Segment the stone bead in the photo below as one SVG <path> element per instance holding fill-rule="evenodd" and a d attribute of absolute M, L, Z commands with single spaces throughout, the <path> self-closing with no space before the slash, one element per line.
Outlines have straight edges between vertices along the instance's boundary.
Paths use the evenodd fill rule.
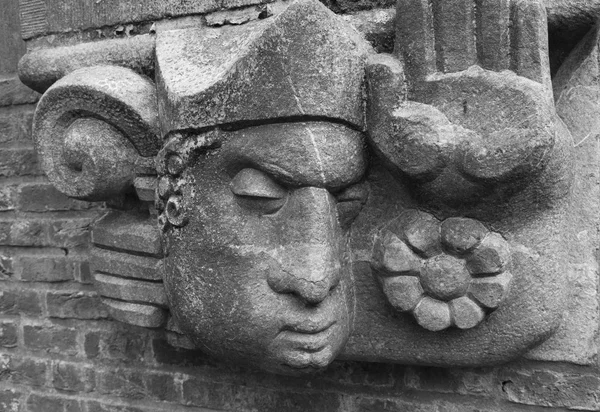
<path fill-rule="evenodd" d="M 419 325 L 430 331 L 441 331 L 448 328 L 452 325 L 450 310 L 447 303 L 428 297 L 424 297 L 414 310 L 414 316 Z"/>
<path fill-rule="evenodd" d="M 471 285 L 469 293 L 475 300 L 485 307 L 491 309 L 495 309 L 501 304 L 508 294 L 509 286 L 512 276 L 508 271 L 497 276 L 475 279 Z"/>
<path fill-rule="evenodd" d="M 421 259 L 413 253 L 405 243 L 392 233 L 388 232 L 383 235 L 383 239 L 376 242 L 376 246 L 377 250 L 376 255 L 377 260 L 376 264 L 379 269 L 382 276 L 388 276 L 409 275 L 418 276 L 421 265 Z"/>
<path fill-rule="evenodd" d="M 444 221 L 441 226 L 441 240 L 444 247 L 451 253 L 458 256 L 461 256 L 469 252 L 479 245 L 488 233 L 488 231 L 483 224 L 475 220 L 466 218 L 449 218 Z"/>
<path fill-rule="evenodd" d="M 508 244 L 501 235 L 494 233 L 489 233 L 477 248 L 475 248 L 472 253 L 467 259 L 467 268 L 472 275 L 489 275 L 499 273 L 505 270 L 510 261 L 510 252 Z"/>
<path fill-rule="evenodd" d="M 467 291 L 472 278 L 466 269 L 463 261 L 448 255 L 440 255 L 425 261 L 423 269 L 421 273 L 421 281 L 425 290 L 432 296 L 438 299 L 446 301 L 463 296 Z"/>
<path fill-rule="evenodd" d="M 416 211 L 410 211 L 411 214 L 404 229 L 404 235 L 407 242 L 416 252 L 426 257 L 436 256 L 442 252 L 440 242 L 440 222 L 433 216 L 427 213 Z"/>
<path fill-rule="evenodd" d="M 464 296 L 450 302 L 450 308 L 455 326 L 460 329 L 470 329 L 481 323 L 485 317 L 485 313 L 479 305 L 468 297 Z"/>
<path fill-rule="evenodd" d="M 383 289 L 389 303 L 397 310 L 401 312 L 405 312 L 413 310 L 421 300 L 423 297 L 423 289 L 418 278 L 413 276 L 400 276 L 387 278 L 382 279 Z"/>

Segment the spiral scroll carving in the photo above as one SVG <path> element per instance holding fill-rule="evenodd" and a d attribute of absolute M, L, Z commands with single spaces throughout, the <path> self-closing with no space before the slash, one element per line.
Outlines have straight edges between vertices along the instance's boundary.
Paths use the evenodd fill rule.
<path fill-rule="evenodd" d="M 95 201 L 106 200 L 124 191 L 131 186 L 138 167 L 144 157 L 156 156 L 161 144 L 158 126 L 158 115 L 155 86 L 150 80 L 126 68 L 107 66 L 98 66 L 75 71 L 55 83 L 43 96 L 36 111 L 33 133 L 43 168 L 51 181 L 60 191 L 73 198 Z"/>

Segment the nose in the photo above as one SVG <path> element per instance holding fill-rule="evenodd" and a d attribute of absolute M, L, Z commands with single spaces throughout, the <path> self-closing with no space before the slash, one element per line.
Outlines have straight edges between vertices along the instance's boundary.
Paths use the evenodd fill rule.
<path fill-rule="evenodd" d="M 298 189 L 294 191 L 285 207 L 287 210 L 282 214 L 283 224 L 283 230 L 281 234 L 282 246 L 280 257 L 280 270 L 274 270 L 269 274 L 268 281 L 271 288 L 278 293 L 291 293 L 296 295 L 308 304 L 315 305 L 323 301 L 338 284 L 341 276 L 341 249 L 342 240 L 337 215 L 335 200 L 327 190 L 318 188 L 309 187 Z"/>

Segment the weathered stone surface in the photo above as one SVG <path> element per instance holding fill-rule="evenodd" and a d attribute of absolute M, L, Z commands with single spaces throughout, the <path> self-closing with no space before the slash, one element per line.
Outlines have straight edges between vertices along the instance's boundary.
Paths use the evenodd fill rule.
<path fill-rule="evenodd" d="M 108 274 L 116 275 L 121 277 L 153 281 L 158 281 L 162 280 L 162 265 L 161 260 L 152 257 L 138 256 L 95 247 L 91 251 L 90 264 L 91 270 Z"/>
<path fill-rule="evenodd" d="M 475 302 L 467 297 L 463 296 L 450 302 L 450 309 L 454 325 L 460 329 L 469 329 L 475 327 L 484 320 L 485 313 L 481 307 Z"/>
<path fill-rule="evenodd" d="M 117 0 L 108 0 L 97 3 L 93 0 L 86 0 L 71 4 L 66 9 L 60 0 L 20 0 L 22 27 L 21 32 L 23 37 L 27 39 L 36 36 L 50 32 L 63 32 L 84 29 L 95 28 L 135 21 L 148 21 L 168 16 L 179 16 L 197 13 L 204 13 L 218 9 L 221 5 L 221 1 L 212 0 L 197 2 L 165 1 L 159 0 L 141 3 L 124 2 Z"/>
<path fill-rule="evenodd" d="M 221 124 L 295 118 L 310 116 L 335 119 L 346 122 L 360 128 L 364 127 L 362 92 L 364 58 L 369 48 L 353 28 L 316 1 L 303 0 L 292 2 L 288 8 L 278 15 L 242 25 L 169 31 L 158 34 L 156 47 L 160 104 L 163 114 L 161 121 L 164 132 L 213 126 Z"/>
<path fill-rule="evenodd" d="M 164 307 L 168 306 L 165 291 L 162 282 L 150 282 L 141 280 L 127 279 L 119 277 L 107 275 L 98 272 L 94 276 L 96 288 L 101 296 L 134 303 L 139 303 L 152 304 Z"/>
<path fill-rule="evenodd" d="M 451 314 L 448 305 L 444 302 L 433 299 L 429 297 L 425 297 L 417 306 L 414 311 L 414 315 L 417 322 L 425 329 L 436 332 L 449 328 L 452 324 Z"/>
<path fill-rule="evenodd" d="M 410 248 L 393 233 L 388 232 L 383 235 L 383 239 L 379 238 L 375 245 L 375 253 L 373 266 L 379 270 L 382 276 L 389 276 L 408 275 L 419 276 L 422 264 L 421 259 L 410 250 Z"/>
<path fill-rule="evenodd" d="M 600 157 L 596 132 L 600 126 L 599 121 L 600 108 L 598 104 L 600 93 L 596 78 L 600 70 L 598 63 L 598 31 L 595 29 L 590 31 L 566 61 L 556 77 L 554 87 L 557 111 L 572 133 L 576 155 L 574 169 L 576 176 L 573 186 L 574 201 L 569 212 L 574 218 L 569 232 L 573 233 L 570 241 L 574 245 L 569 260 L 570 266 L 566 274 L 569 286 L 568 307 L 564 314 L 563 322 L 555 335 L 526 355 L 531 359 L 560 362 L 564 361 L 586 365 L 596 364 L 597 348 L 598 314 L 597 284 L 598 280 L 598 258 L 594 251 L 599 243 L 597 227 L 600 210 L 600 187 L 598 178 Z"/>
<path fill-rule="evenodd" d="M 122 192 L 131 186 L 140 156 L 150 156 L 156 153 L 160 144 L 158 135 L 157 112 L 154 86 L 146 79 L 128 69 L 115 67 L 102 66 L 76 70 L 56 83 L 45 93 L 38 106 L 34 123 L 33 132 L 44 171 L 60 191 L 72 197 L 90 200 L 105 200 Z"/>
<path fill-rule="evenodd" d="M 396 277 L 383 278 L 383 290 L 389 303 L 391 304 L 394 309 L 403 312 L 412 311 L 419 303 L 424 296 L 424 291 L 419 278 L 414 276 L 396 276 Z"/>
<path fill-rule="evenodd" d="M 93 230 L 97 284 L 116 320 L 151 327 L 164 326 L 166 299 L 160 293 L 160 264 L 148 256 L 164 257 L 164 286 L 178 329 L 168 331 L 186 347 L 200 347 L 209 355 L 279 373 L 300 374 L 326 368 L 338 355 L 347 359 L 449 366 L 478 366 L 511 360 L 554 333 L 564 311 L 567 273 L 585 236 L 571 205 L 583 195 L 570 189 L 571 164 L 572 141 L 551 100 L 545 13 L 541 1 L 476 2 L 445 2 L 399 1 L 394 55 L 375 55 L 357 32 L 315 0 L 294 0 L 260 12 L 248 8 L 157 25 L 156 85 L 138 73 L 152 74 L 152 39 L 143 38 L 139 56 L 131 58 L 130 42 L 109 41 L 74 49 L 73 61 L 68 61 L 69 47 L 32 53 L 23 63 L 23 73 L 42 89 L 63 75 L 44 96 L 36 119 L 51 118 L 38 130 L 49 131 L 57 163 L 76 171 L 86 165 L 83 156 L 98 157 L 102 166 L 91 189 L 70 196 L 109 200 L 111 211 Z M 49 315 L 70 319 L 79 316 L 74 308 L 60 309 L 61 293 L 47 299 Z M 146 266 L 154 283 L 137 280 Z M 158 150 L 155 198 L 152 158 Z M 39 228 L 22 228 L 23 237 L 33 238 Z M 75 67 L 107 62 L 124 67 Z M 154 197 L 156 212 L 146 210 Z M 75 186 L 68 175 L 63 186 Z M 11 221 L 6 234 L 19 225 Z M 367 24 L 364 33 L 377 31 Z M 44 61 L 53 64 L 44 72 Z"/>
<path fill-rule="evenodd" d="M 167 319 L 167 311 L 156 306 L 125 302 L 104 298 L 103 302 L 111 316 L 115 319 L 121 322 L 144 327 L 155 328 L 163 326 Z"/>
<path fill-rule="evenodd" d="M 154 52 L 155 38 L 150 35 L 140 35 L 134 37 L 122 39 L 114 39 L 76 45 L 50 48 L 31 51 L 22 58 L 19 63 L 19 76 L 22 82 L 31 88 L 39 92 L 44 92 L 54 83 L 71 72 L 83 68 L 104 65 L 120 66 L 129 68 L 140 74 L 152 73 L 154 69 Z"/>
<path fill-rule="evenodd" d="M 135 252 L 149 256 L 162 257 L 162 249 L 159 231 L 152 220 L 146 216 L 141 215 L 117 212 L 111 212 L 96 223 L 92 231 L 92 242 L 96 245 L 125 252 Z"/>
<path fill-rule="evenodd" d="M 154 202 L 155 198 L 155 191 L 157 183 L 157 180 L 155 176 L 144 176 L 142 177 L 138 177 L 134 179 L 134 186 L 137 195 L 141 202 Z"/>

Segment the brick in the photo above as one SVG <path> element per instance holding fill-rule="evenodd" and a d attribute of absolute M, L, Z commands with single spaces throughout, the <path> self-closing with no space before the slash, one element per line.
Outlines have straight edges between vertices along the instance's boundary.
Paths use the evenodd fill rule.
<path fill-rule="evenodd" d="M 18 76 L 14 75 L 6 78 L 0 79 L 0 107 L 15 105 L 28 104 L 36 103 L 40 99 L 40 94 L 25 86 L 20 80 Z"/>
<path fill-rule="evenodd" d="M 324 373 L 320 375 L 320 378 L 327 381 L 347 385 L 357 385 L 373 387 L 392 387 L 397 380 L 401 380 L 404 374 L 404 368 L 398 366 L 393 364 L 379 363 L 355 362 L 350 362 L 338 361 L 330 365 Z"/>
<path fill-rule="evenodd" d="M 40 387 L 45 385 L 46 381 L 46 373 L 47 365 L 46 361 L 28 358 L 15 358 L 13 357 L 10 362 L 11 376 L 11 380 L 13 383 L 31 387 Z"/>
<path fill-rule="evenodd" d="M 49 254 L 42 254 L 30 256 L 20 256 L 17 258 L 20 280 L 24 281 L 43 282 L 61 282 L 73 279 L 72 269 L 63 252 Z"/>
<path fill-rule="evenodd" d="M 133 327 L 121 324 L 116 324 L 110 331 L 96 332 L 90 333 L 91 344 L 95 346 L 94 341 L 99 340 L 98 346 L 100 350 L 99 356 L 103 359 L 117 360 L 124 363 L 138 363 L 144 360 L 149 346 L 150 338 L 150 333 L 147 329 Z M 96 347 L 92 347 L 92 356 Z M 98 334 L 96 339 L 93 334 Z"/>
<path fill-rule="evenodd" d="M 317 394 L 270 390 L 263 388 L 252 388 L 241 385 L 202 381 L 195 378 L 190 378 L 183 382 L 183 396 L 186 404 L 205 408 L 229 410 L 258 410 L 262 412 L 275 412 L 284 411 L 288 412 L 323 411 L 339 411 L 341 404 L 339 394 L 321 392 Z"/>
<path fill-rule="evenodd" d="M 146 407 L 140 408 L 130 406 L 120 405 L 116 405 L 113 403 L 103 403 L 96 401 L 86 401 L 87 412 L 145 412 L 164 411 L 164 409 L 150 409 Z"/>
<path fill-rule="evenodd" d="M 35 350 L 44 351 L 48 353 L 60 354 L 66 356 L 74 356 L 78 354 L 77 329 L 65 328 L 58 326 L 29 326 L 27 325 L 23 327 L 24 342 L 24 346 L 31 350 Z"/>
<path fill-rule="evenodd" d="M 100 352 L 100 332 L 87 332 L 84 337 L 84 350 L 85 354 L 88 359 L 92 359 L 97 358 Z"/>
<path fill-rule="evenodd" d="M 0 244 L 15 246 L 44 246 L 48 245 L 47 228 L 46 222 L 41 220 L 4 220 L 0 222 Z"/>
<path fill-rule="evenodd" d="M 586 373 L 571 373 L 525 368 L 518 369 L 504 368 L 499 373 L 499 378 L 502 382 L 502 391 L 505 398 L 514 403 L 558 408 L 561 407 L 578 410 L 595 411 L 600 409 L 600 400 L 597 395 L 600 391 L 600 377 L 594 374 Z"/>
<path fill-rule="evenodd" d="M 35 110 L 35 106 L 19 106 L 0 108 L 0 144 L 9 142 L 20 141 L 31 141 L 31 134 L 33 117 Z"/>
<path fill-rule="evenodd" d="M 13 265 L 13 261 L 12 257 L 4 252 L 0 251 L 0 280 L 8 280 L 12 278 L 14 274 Z"/>
<path fill-rule="evenodd" d="M 54 219 L 49 226 L 48 231 L 48 245 L 63 248 L 70 248 L 85 247 L 89 244 L 90 236 L 90 227 L 92 223 L 98 216 L 94 214 L 90 216 L 78 216 L 77 218 L 63 219 Z"/>
<path fill-rule="evenodd" d="M 22 402 L 23 394 L 15 390 L 0 390 L 0 410 L 7 412 L 19 412 Z"/>
<path fill-rule="evenodd" d="M 131 399 L 145 399 L 148 395 L 143 382 L 143 377 L 141 371 L 117 369 L 105 369 L 97 372 L 97 392 L 106 395 Z"/>
<path fill-rule="evenodd" d="M 176 348 L 172 346 L 164 339 L 152 339 L 152 349 L 155 361 L 160 364 L 167 365 L 188 366 L 216 366 L 215 361 L 214 361 L 200 350 L 192 350 L 180 348 Z"/>
<path fill-rule="evenodd" d="M 0 177 L 27 176 L 39 176 L 43 174 L 39 165 L 38 162 L 37 154 L 33 147 L 18 147 L 16 148 L 5 148 L 0 151 Z"/>
<path fill-rule="evenodd" d="M 2 212 L 15 210 L 17 201 L 17 185 L 3 185 L 0 188 L 0 210 Z"/>
<path fill-rule="evenodd" d="M 177 402 L 179 401 L 179 394 L 177 390 L 173 375 L 158 373 L 151 373 L 146 376 L 145 379 L 146 388 L 150 398 L 160 401 Z"/>
<path fill-rule="evenodd" d="M 108 312 L 97 294 L 92 292 L 66 291 L 68 292 L 48 292 L 46 295 L 46 302 L 49 317 L 65 319 L 104 319 L 108 318 Z"/>
<path fill-rule="evenodd" d="M 65 362 L 56 362 L 52 368 L 52 384 L 55 389 L 68 392 L 90 392 L 94 390 L 95 386 L 95 374 L 93 369 L 89 366 Z"/>
<path fill-rule="evenodd" d="M 26 405 L 27 407 L 27 412 L 81 412 L 83 409 L 79 401 L 72 399 L 66 399 L 53 396 L 45 395 L 32 394 L 28 397 Z"/>
<path fill-rule="evenodd" d="M 17 339 L 18 341 L 17 332 L 17 324 L 14 322 L 4 322 L 0 324 L 0 347 L 7 348 L 13 348 L 17 346 Z"/>
<path fill-rule="evenodd" d="M 42 314 L 41 300 L 37 292 L 24 290 L 5 290 L 0 292 L 0 314 L 11 315 L 21 314 L 31 316 L 38 316 Z"/>
<path fill-rule="evenodd" d="M 74 262 L 74 277 L 77 282 L 84 284 L 93 284 L 93 277 L 90 269 L 90 265 L 88 261 L 83 261 L 79 262 Z"/>
<path fill-rule="evenodd" d="M 50 183 L 32 183 L 19 186 L 17 202 L 19 210 L 30 212 L 58 211 L 77 210 L 84 210 L 94 207 L 93 203 L 76 200 L 68 197 L 60 192 Z"/>

